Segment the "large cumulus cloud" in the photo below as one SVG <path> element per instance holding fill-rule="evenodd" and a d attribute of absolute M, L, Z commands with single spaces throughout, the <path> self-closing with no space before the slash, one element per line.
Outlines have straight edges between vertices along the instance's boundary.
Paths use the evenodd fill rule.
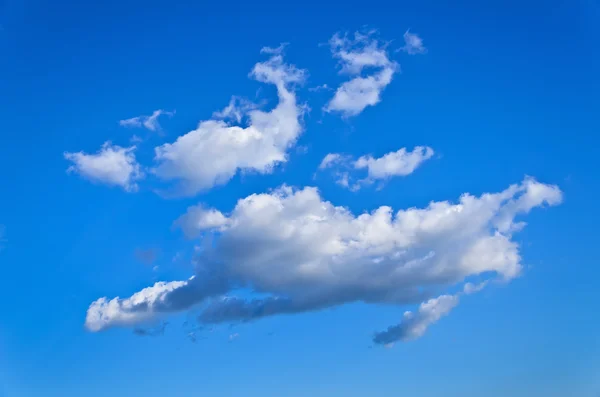
<path fill-rule="evenodd" d="M 193 207 L 177 221 L 188 232 L 210 240 L 199 253 L 197 273 L 189 280 L 155 284 L 127 298 L 100 298 L 90 306 L 86 320 L 87 329 L 98 331 L 114 326 L 134 325 L 171 312 L 185 310 L 197 305 L 202 309 L 200 320 L 207 323 L 230 321 L 247 321 L 278 314 L 303 312 L 359 301 L 369 303 L 403 305 L 424 302 L 415 314 L 406 315 L 402 323 L 376 336 L 375 342 L 385 343 L 417 337 L 459 302 L 448 294 L 433 298 L 445 290 L 463 286 L 467 278 L 499 279 L 507 281 L 519 275 L 522 268 L 518 245 L 511 236 L 525 225 L 519 218 L 536 207 L 560 204 L 563 195 L 558 187 L 528 178 L 497 193 L 486 193 L 479 196 L 464 194 L 456 201 L 432 202 L 424 208 L 393 209 L 385 206 L 357 215 L 345 208 L 324 200 L 316 188 L 308 187 L 299 189 L 283 186 L 271 192 L 241 198 L 229 213 L 201 206 Z M 237 290 L 250 288 L 262 296 L 247 299 L 235 296 Z M 470 293 L 478 290 L 471 283 L 463 288 Z"/>

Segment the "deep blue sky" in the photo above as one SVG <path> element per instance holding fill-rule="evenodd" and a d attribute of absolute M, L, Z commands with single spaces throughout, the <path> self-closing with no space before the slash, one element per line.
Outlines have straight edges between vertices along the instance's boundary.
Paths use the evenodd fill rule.
<path fill-rule="evenodd" d="M 553 1 L 426 1 L 315 3 L 215 3 L 148 1 L 67 2 L 63 1 L 7 0 L 0 4 L 0 183 L 0 222 L 6 229 L 0 257 L 0 395 L 7 396 L 332 396 L 594 396 L 600 393 L 600 318 L 597 311 L 599 193 L 600 5 L 597 0 Z M 192 243 L 171 227 L 173 221 L 198 201 L 228 212 L 238 199 L 282 185 L 318 186 L 323 198 L 358 213 L 388 204 L 396 209 L 425 206 L 432 200 L 455 200 L 463 193 L 499 192 L 527 175 L 560 187 L 565 197 L 561 206 L 531 211 L 526 229 L 514 236 L 521 246 L 524 274 L 505 286 L 495 286 L 469 298 L 416 341 L 397 344 L 393 349 L 369 348 L 371 333 L 396 323 L 406 308 L 354 304 L 318 312 L 270 318 L 229 329 L 224 324 L 193 345 L 179 326 L 186 313 L 173 317 L 163 337 L 138 337 L 127 327 L 89 334 L 83 326 L 88 305 L 100 296 L 128 296 L 158 280 L 182 280 L 192 275 Z M 237 175 L 229 183 L 194 197 L 171 200 L 162 199 L 143 183 L 136 194 L 92 183 L 68 173 L 63 152 L 95 152 L 106 139 L 126 147 L 133 131 L 120 127 L 117 121 L 161 109 L 177 111 L 173 117 L 161 119 L 165 136 L 135 131 L 149 138 L 137 154 L 138 161 L 151 164 L 153 146 L 172 141 L 227 104 L 232 94 L 275 103 L 273 89 L 247 78 L 263 46 L 275 46 L 288 41 L 285 60 L 309 71 L 308 80 L 296 95 L 310 106 L 298 144 L 307 147 L 306 154 L 291 150 L 289 161 L 270 175 Z M 321 110 L 332 93 L 307 89 L 324 83 L 336 88 L 343 80 L 325 43 L 338 31 L 356 31 L 368 25 L 398 49 L 408 28 L 422 36 L 428 51 L 422 57 L 390 52 L 403 70 L 384 91 L 380 103 L 347 120 Z M 394 178 L 382 189 L 344 190 L 325 177 L 312 178 L 325 153 L 381 154 L 416 145 L 431 145 L 437 155 L 407 178 Z M 157 249 L 157 271 L 135 259 L 135 249 Z M 240 336 L 230 344 L 228 338 L 234 331 Z"/>

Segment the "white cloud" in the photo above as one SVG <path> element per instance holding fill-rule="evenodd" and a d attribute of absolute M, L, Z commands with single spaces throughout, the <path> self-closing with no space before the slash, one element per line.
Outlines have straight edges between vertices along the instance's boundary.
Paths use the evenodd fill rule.
<path fill-rule="evenodd" d="M 385 46 L 381 46 L 378 41 L 372 38 L 372 33 L 363 34 L 356 32 L 353 40 L 338 33 L 329 40 L 333 56 L 339 60 L 341 68 L 340 72 L 356 77 L 343 83 L 336 91 L 333 97 L 325 107 L 327 112 L 339 112 L 346 117 L 357 115 L 369 106 L 373 106 L 379 102 L 381 93 L 385 87 L 391 83 L 393 75 L 399 68 L 397 63 L 390 60 Z M 368 75 L 360 76 L 366 70 Z"/>
<path fill-rule="evenodd" d="M 214 209 L 206 209 L 201 205 L 197 205 L 188 208 L 187 212 L 175 221 L 173 225 L 180 227 L 189 238 L 197 236 L 198 233 L 205 230 L 216 229 L 226 226 L 229 220 L 219 211 Z"/>
<path fill-rule="evenodd" d="M 403 320 L 400 324 L 390 327 L 385 331 L 376 333 L 373 339 L 374 343 L 388 346 L 398 341 L 407 341 L 420 338 L 430 326 L 444 316 L 448 315 L 451 310 L 459 304 L 459 297 L 455 295 L 443 295 L 429 300 L 420 305 L 416 314 L 410 311 L 404 312 Z"/>
<path fill-rule="evenodd" d="M 420 54 L 426 54 L 427 50 L 424 45 L 422 39 L 419 35 L 412 33 L 407 29 L 403 36 L 405 44 L 400 50 L 404 51 L 411 55 Z"/>
<path fill-rule="evenodd" d="M 100 150 L 94 154 L 87 154 L 81 151 L 76 153 L 64 152 L 65 159 L 74 163 L 68 168 L 67 172 L 73 172 L 77 173 L 81 176 L 92 181 L 120 187 L 129 192 L 137 191 L 138 187 L 136 181 L 142 178 L 143 174 L 134 154 L 135 146 L 125 148 L 112 144 L 109 140 L 102 145 Z"/>
<path fill-rule="evenodd" d="M 266 46 L 262 48 L 260 52 L 263 53 L 273 55 L 278 55 L 283 53 L 285 49 L 289 44 L 290 43 L 282 43 L 277 47 L 270 47 Z"/>
<path fill-rule="evenodd" d="M 465 283 L 463 288 L 463 292 L 468 295 L 478 292 L 482 290 L 487 286 L 488 282 L 488 280 L 475 284 L 474 284 L 470 282 Z"/>
<path fill-rule="evenodd" d="M 375 158 L 370 155 L 360 157 L 354 164 L 355 168 L 360 169 L 367 168 L 369 179 L 387 179 L 394 176 L 405 176 L 412 173 L 425 161 L 429 159 L 433 156 L 434 152 L 430 147 L 417 146 L 412 152 L 408 152 L 406 148 L 402 148 L 395 152 L 390 152 L 379 158 Z"/>
<path fill-rule="evenodd" d="M 260 82 L 274 85 L 277 90 L 279 102 L 275 108 L 268 112 L 239 105 L 235 100 L 223 111 L 218 114 L 219 118 L 225 115 L 238 121 L 245 115 L 248 119 L 248 127 L 233 125 L 221 119 L 213 119 L 200 122 L 196 129 L 178 138 L 175 142 L 157 147 L 155 151 L 155 159 L 158 164 L 153 171 L 161 179 L 178 181 L 179 194 L 190 195 L 227 182 L 240 170 L 246 170 L 262 173 L 269 173 L 277 164 L 287 161 L 287 150 L 295 144 L 302 131 L 301 118 L 305 109 L 297 104 L 293 85 L 303 81 L 305 72 L 285 63 L 281 54 L 272 56 L 268 61 L 256 64 L 250 75 Z"/>
<path fill-rule="evenodd" d="M 457 304 L 454 298 L 443 297 L 429 300 L 440 289 L 462 286 L 468 277 L 499 278 L 506 281 L 518 276 L 522 267 L 518 244 L 512 240 L 516 218 L 539 206 L 560 204 L 562 197 L 560 188 L 527 178 L 522 182 L 497 193 L 485 193 L 479 197 L 464 193 L 457 202 L 432 202 L 425 208 L 411 208 L 395 212 L 387 205 L 356 216 L 347 209 L 323 200 L 315 188 L 308 187 L 298 190 L 285 186 L 269 193 L 254 194 L 240 200 L 229 214 L 203 208 L 195 229 L 209 241 L 198 251 L 196 277 L 192 280 L 157 284 L 125 299 L 99 299 L 90 306 L 86 323 L 89 330 L 98 331 L 112 326 L 133 324 L 154 318 L 158 314 L 185 310 L 203 302 L 201 321 L 208 323 L 231 321 L 248 321 L 271 315 L 309 311 L 356 301 L 403 305 L 427 301 L 392 334 L 418 337 L 431 324 Z M 268 297 L 248 299 L 231 296 L 239 288 L 250 288 Z M 381 341 L 395 338 L 380 336 Z"/>
<path fill-rule="evenodd" d="M 154 308 L 159 307 L 168 293 L 182 288 L 189 285 L 189 281 L 175 281 L 170 283 L 159 282 L 150 287 L 145 288 L 126 299 L 115 298 L 111 300 L 105 298 L 101 298 L 92 303 L 88 309 L 86 317 L 85 326 L 91 331 L 98 331 L 111 326 L 119 326 L 139 324 L 160 312 Z"/>
<path fill-rule="evenodd" d="M 344 157 L 340 154 L 336 153 L 329 153 L 324 157 L 319 166 L 320 171 L 321 170 L 326 169 L 331 167 L 337 163 L 344 161 Z"/>
<path fill-rule="evenodd" d="M 165 115 L 170 117 L 174 115 L 176 111 L 170 112 L 159 109 L 154 111 L 150 116 L 143 115 L 119 121 L 119 124 L 124 127 L 132 127 L 139 128 L 143 127 L 153 132 L 159 132 L 162 130 L 160 125 L 158 119 L 161 115 Z"/>
<path fill-rule="evenodd" d="M 153 286 L 147 287 L 129 297 L 124 299 L 117 297 L 112 299 L 102 298 L 96 300 L 89 306 L 86 317 L 85 325 L 88 330 L 95 332 L 118 326 L 131 326 L 151 322 L 164 315 L 188 309 L 193 302 L 197 302 L 214 295 L 223 293 L 227 290 L 225 285 L 222 281 L 204 280 L 193 275 L 186 281 L 157 282 Z"/>
<path fill-rule="evenodd" d="M 355 161 L 349 156 L 336 153 L 330 153 L 325 156 L 319 166 L 319 170 L 331 168 L 335 168 L 336 183 L 346 188 L 353 190 L 358 190 L 362 185 L 371 184 L 376 181 L 384 181 L 392 177 L 399 176 L 406 176 L 412 173 L 425 161 L 429 159 L 434 155 L 434 151 L 430 147 L 418 146 L 411 151 L 404 148 L 386 154 L 378 158 L 368 155 L 362 156 Z M 350 173 L 350 171 L 363 170 L 367 170 L 367 176 L 355 182 Z"/>

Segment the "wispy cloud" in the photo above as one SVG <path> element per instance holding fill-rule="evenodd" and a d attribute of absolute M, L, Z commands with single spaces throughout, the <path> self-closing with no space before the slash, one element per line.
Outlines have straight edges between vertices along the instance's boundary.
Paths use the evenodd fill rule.
<path fill-rule="evenodd" d="M 279 55 L 283 53 L 285 49 L 289 44 L 290 43 L 283 42 L 285 43 L 281 43 L 278 47 L 270 47 L 266 46 L 262 48 L 260 52 L 263 53 L 273 55 Z"/>
<path fill-rule="evenodd" d="M 403 51 L 411 55 L 422 54 L 428 53 L 424 45 L 422 38 L 418 35 L 407 30 L 403 35 L 404 41 L 404 46 L 398 50 Z"/>
<path fill-rule="evenodd" d="M 120 126 L 131 128 L 144 128 L 150 131 L 155 132 L 161 132 L 162 130 L 158 120 L 160 116 L 164 116 L 163 115 L 171 117 L 175 114 L 175 111 L 165 111 L 160 109 L 154 111 L 151 116 L 143 115 L 118 121 Z"/>
<path fill-rule="evenodd" d="M 215 119 L 232 120 L 238 123 L 241 123 L 244 116 L 248 115 L 248 112 L 258 107 L 258 105 L 250 101 L 235 96 L 231 98 L 230 103 L 224 108 L 220 111 L 213 112 L 213 116 Z"/>
<path fill-rule="evenodd" d="M 308 90 L 312 92 L 327 91 L 332 90 L 332 88 L 327 85 L 329 84 L 324 84 L 313 87 L 308 88 Z"/>

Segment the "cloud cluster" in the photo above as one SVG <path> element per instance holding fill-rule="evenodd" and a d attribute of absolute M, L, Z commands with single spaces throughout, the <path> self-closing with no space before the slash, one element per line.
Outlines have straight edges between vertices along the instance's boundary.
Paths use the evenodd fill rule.
<path fill-rule="evenodd" d="M 158 132 L 163 131 L 158 121 L 160 116 L 165 115 L 170 117 L 174 115 L 175 111 L 171 112 L 160 109 L 155 111 L 149 116 L 144 115 L 118 121 L 120 126 L 131 128 L 145 128 L 152 132 Z"/>
<path fill-rule="evenodd" d="M 98 331 L 114 326 L 138 324 L 166 313 L 184 310 L 200 304 L 203 310 L 199 318 L 202 322 L 249 321 L 271 315 L 309 311 L 355 302 L 403 305 L 428 300 L 415 314 L 406 315 L 399 328 L 393 327 L 376 337 L 382 344 L 417 336 L 454 306 L 452 299 L 444 297 L 430 300 L 442 290 L 463 284 L 466 278 L 476 276 L 509 280 L 521 274 L 521 264 L 518 246 L 511 235 L 525 225 L 515 219 L 536 207 L 561 203 L 562 195 L 558 187 L 528 178 L 497 193 L 485 193 L 478 197 L 465 193 L 455 204 L 447 201 L 432 202 L 425 208 L 412 208 L 396 211 L 386 206 L 356 216 L 347 209 L 323 200 L 316 188 L 295 189 L 285 186 L 268 193 L 254 194 L 240 200 L 230 213 L 197 206 L 178 221 L 191 233 L 194 226 L 210 243 L 203 245 L 197 260 L 198 268 L 195 276 L 189 280 L 155 284 L 127 298 L 100 298 L 90 306 L 86 320 L 87 329 Z M 266 297 L 246 299 L 235 296 L 235 290 L 251 288 Z"/>
<path fill-rule="evenodd" d="M 73 172 L 91 181 L 109 185 L 122 187 L 125 191 L 134 192 L 138 190 L 138 186 L 136 182 L 144 176 L 140 166 L 137 162 L 134 153 L 136 146 L 124 148 L 107 141 L 102 146 L 100 150 L 94 154 L 88 154 L 80 151 L 75 153 L 65 152 L 64 158 L 73 163 L 66 172 Z"/>
<path fill-rule="evenodd" d="M 266 112 L 234 99 L 228 106 L 213 119 L 200 122 L 196 129 L 178 138 L 175 142 L 162 145 L 155 149 L 155 159 L 158 164 L 152 171 L 161 179 L 177 181 L 180 194 L 191 195 L 227 182 L 240 170 L 268 173 L 278 164 L 287 161 L 287 151 L 296 141 L 302 131 L 301 118 L 305 109 L 297 103 L 294 85 L 302 83 L 305 76 L 305 71 L 284 63 L 280 50 L 271 49 L 262 52 L 276 53 L 269 60 L 256 64 L 250 75 L 260 82 L 275 85 L 280 103 L 270 111 Z M 240 122 L 244 116 L 248 118 L 248 126 L 232 125 L 227 119 Z"/>
<path fill-rule="evenodd" d="M 393 177 L 400 176 L 406 176 L 412 173 L 425 161 L 431 158 L 435 154 L 431 147 L 417 146 L 412 151 L 402 148 L 394 152 L 387 153 L 381 157 L 377 158 L 370 155 L 364 155 L 355 160 L 350 156 L 337 153 L 329 153 L 324 157 L 319 166 L 319 170 L 333 169 L 337 184 L 346 188 L 353 190 L 358 190 L 362 185 L 371 184 L 376 181 L 385 181 Z M 356 181 L 354 175 L 357 170 L 367 170 L 367 176 Z"/>
<path fill-rule="evenodd" d="M 458 200 L 433 202 L 423 208 L 393 209 L 387 205 L 359 214 L 325 200 L 315 187 L 294 188 L 284 185 L 270 192 L 253 194 L 239 200 L 229 213 L 200 203 L 191 207 L 173 223 L 190 239 L 199 239 L 194 274 L 186 280 L 155 283 L 127 297 L 100 297 L 89 306 L 84 324 L 92 333 L 119 326 L 134 326 L 134 333 L 141 336 L 161 335 L 167 323 L 145 329 L 168 314 L 198 308 L 198 321 L 203 324 L 252 321 L 269 316 L 306 312 L 357 302 L 393 305 L 419 305 L 415 310 L 405 312 L 399 323 L 373 335 L 374 344 L 386 345 L 417 338 L 458 305 L 461 296 L 479 292 L 494 280 L 508 281 L 518 276 L 522 268 L 519 247 L 512 236 L 526 225 L 520 218 L 536 207 L 559 204 L 563 198 L 559 188 L 528 178 L 499 192 L 477 196 L 465 193 Z M 305 80 L 307 72 L 283 61 L 286 44 L 264 48 L 260 51 L 269 58 L 254 65 L 249 77 L 274 87 L 279 102 L 268 111 L 257 104 L 234 96 L 226 107 L 199 123 L 196 129 L 155 148 L 151 173 L 167 183 L 178 195 L 193 195 L 229 181 L 239 172 L 268 173 L 285 161 L 303 130 L 302 119 L 307 107 L 298 103 L 295 88 Z M 335 35 L 328 41 L 333 55 L 339 61 L 340 73 L 350 76 L 336 91 L 324 110 L 351 117 L 380 102 L 382 93 L 400 67 L 389 56 L 386 46 L 374 38 L 375 32 Z M 402 148 L 379 157 L 328 153 L 319 166 L 319 170 L 333 170 L 337 183 L 352 190 L 395 177 L 409 175 L 435 154 L 432 148 L 418 145 L 412 151 Z M 96 154 L 64 152 L 64 158 L 72 163 L 67 170 L 92 181 L 120 187 L 129 192 L 138 190 L 137 182 L 145 176 L 135 157 L 136 146 L 122 147 L 106 142 Z M 153 114 L 120 121 L 121 126 L 160 131 L 159 116 L 174 114 L 157 109 Z M 423 54 L 427 51 L 420 36 L 407 30 L 401 50 L 409 54 Z M 156 258 L 156 250 L 136 250 L 135 255 L 141 261 L 151 266 Z M 309 91 L 329 90 L 325 84 Z M 197 340 L 194 330 L 187 335 L 193 341 Z"/>
<path fill-rule="evenodd" d="M 386 47 L 373 38 L 374 32 L 364 34 L 356 32 L 353 38 L 349 38 L 347 34 L 343 35 L 336 33 L 329 42 L 333 56 L 338 59 L 341 66 L 340 72 L 354 77 L 338 87 L 333 97 L 325 107 L 327 112 L 338 112 L 346 117 L 358 115 L 368 106 L 373 106 L 380 101 L 381 93 L 391 82 L 394 74 L 399 68 L 397 63 L 389 59 Z"/>

